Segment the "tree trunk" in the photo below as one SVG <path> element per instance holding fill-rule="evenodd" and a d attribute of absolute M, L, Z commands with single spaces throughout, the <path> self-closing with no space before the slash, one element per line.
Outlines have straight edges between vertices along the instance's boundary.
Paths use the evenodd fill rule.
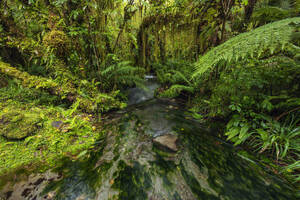
<path fill-rule="evenodd" d="M 249 21 L 251 17 L 254 10 L 254 8 L 257 2 L 257 0 L 249 0 L 248 3 L 248 4 L 245 8 L 245 16 L 244 20 L 247 22 Z"/>
<path fill-rule="evenodd" d="M 222 43 L 224 39 L 225 30 L 226 22 L 226 17 L 224 17 L 223 21 L 222 19 L 222 24 L 221 37 L 220 42 Z"/>

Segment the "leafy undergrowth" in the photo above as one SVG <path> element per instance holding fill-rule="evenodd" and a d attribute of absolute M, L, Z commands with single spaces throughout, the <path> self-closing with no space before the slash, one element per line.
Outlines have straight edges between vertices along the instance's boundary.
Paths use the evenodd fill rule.
<path fill-rule="evenodd" d="M 20 88 L 19 86 L 13 85 L 0 89 L 0 124 L 2 128 L 0 136 L 0 177 L 21 169 L 36 170 L 44 170 L 57 165 L 60 159 L 66 156 L 77 158 L 83 156 L 88 148 L 93 148 L 96 140 L 103 136 L 103 131 L 94 125 L 96 121 L 92 115 L 81 113 L 76 110 L 80 103 L 75 104 L 68 109 L 58 106 L 53 106 L 53 102 L 49 102 L 51 98 L 48 96 L 44 102 L 40 101 L 45 94 L 42 92 Z M 13 138 L 8 136 L 16 135 L 21 133 L 23 140 L 17 137 Z M 36 95 L 40 97 L 38 101 L 34 100 Z M 33 124 L 31 119 L 34 119 L 35 124 Z M 26 134 L 22 133 L 24 130 Z"/>

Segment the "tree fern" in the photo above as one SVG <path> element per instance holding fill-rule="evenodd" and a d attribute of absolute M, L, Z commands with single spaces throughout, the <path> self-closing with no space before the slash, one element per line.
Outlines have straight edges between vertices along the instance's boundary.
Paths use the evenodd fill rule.
<path fill-rule="evenodd" d="M 294 48 L 295 51 L 299 52 L 299 46 L 297 49 L 290 41 L 291 36 L 295 28 L 290 24 L 296 24 L 300 23 L 300 17 L 296 18 L 291 18 L 265 25 L 247 33 L 243 33 L 214 48 L 207 53 L 198 60 L 195 65 L 197 70 L 193 73 L 192 78 L 195 78 L 199 76 L 218 65 L 222 61 L 229 63 L 233 61 L 237 61 L 240 59 L 259 57 L 273 54 L 284 49 L 288 46 Z"/>

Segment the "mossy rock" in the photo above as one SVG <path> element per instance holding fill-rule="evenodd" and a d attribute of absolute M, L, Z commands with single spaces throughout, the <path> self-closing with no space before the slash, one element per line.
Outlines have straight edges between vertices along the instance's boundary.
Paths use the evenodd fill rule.
<path fill-rule="evenodd" d="M 65 32 L 58 30 L 52 30 L 46 34 L 43 39 L 43 43 L 46 48 L 48 48 L 49 47 L 54 49 L 57 55 L 57 56 L 61 56 L 65 55 L 66 52 L 68 52 L 70 45 L 70 40 L 66 34 Z"/>
<path fill-rule="evenodd" d="M 5 77 L 2 77 L 4 76 L 0 74 L 0 88 L 6 87 L 8 84 L 8 82 Z"/>
<path fill-rule="evenodd" d="M 32 135 L 39 129 L 39 125 L 38 125 L 41 121 L 41 119 L 39 115 L 35 113 L 23 113 L 26 111 L 20 111 L 16 110 L 18 111 L 9 111 L 5 113 L 0 114 L 0 135 L 3 136 L 8 139 L 13 140 L 18 140 L 23 139 L 31 135 Z"/>

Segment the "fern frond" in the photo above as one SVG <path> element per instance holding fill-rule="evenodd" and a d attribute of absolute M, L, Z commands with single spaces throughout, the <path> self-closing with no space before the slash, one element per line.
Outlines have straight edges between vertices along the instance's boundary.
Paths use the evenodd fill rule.
<path fill-rule="evenodd" d="M 259 57 L 266 54 L 271 55 L 278 51 L 282 51 L 287 46 L 291 45 L 290 39 L 292 34 L 295 28 L 289 24 L 294 23 L 300 23 L 300 17 L 296 18 L 291 18 L 268 24 L 246 33 L 241 34 L 212 49 L 198 60 L 195 64 L 196 71 L 193 73 L 192 78 L 195 78 L 202 75 L 210 69 L 215 67 L 222 61 L 229 63 L 241 59 Z"/>
<path fill-rule="evenodd" d="M 108 66 L 108 67 L 99 74 L 103 77 L 103 81 L 106 81 L 106 86 L 107 88 L 112 87 L 113 84 L 122 85 L 127 85 L 131 86 L 136 85 L 143 86 L 144 84 L 144 80 L 141 76 L 141 74 L 143 74 L 145 70 L 142 68 L 140 68 L 132 66 L 132 62 L 128 61 L 124 61 L 119 63 Z"/>
<path fill-rule="evenodd" d="M 112 74 L 112 75 L 116 75 L 129 74 L 133 74 L 139 72 L 139 68 L 131 66 L 123 66 L 121 67 L 116 69 Z"/>
<path fill-rule="evenodd" d="M 116 80 L 118 82 L 116 83 L 127 85 L 131 85 L 129 86 L 136 85 L 141 85 L 144 81 L 143 79 L 138 77 L 134 75 L 124 75 L 120 77 Z"/>
<path fill-rule="evenodd" d="M 290 10 L 287 10 L 279 7 L 269 6 L 265 6 L 263 7 L 258 9 L 254 12 L 251 19 L 257 22 L 262 22 L 267 23 L 272 22 L 290 17 L 291 17 L 291 13 L 292 14 Z"/>
<path fill-rule="evenodd" d="M 163 97 L 173 98 L 179 95 L 182 91 L 186 91 L 192 93 L 194 92 L 194 88 L 190 86 L 180 85 L 172 85 L 171 88 L 170 88 L 163 92 L 158 96 Z"/>
<path fill-rule="evenodd" d="M 177 70 L 172 70 L 170 71 L 174 73 L 174 74 L 172 78 L 173 78 L 174 82 L 178 82 L 183 81 L 188 84 L 190 85 L 191 83 L 188 79 L 188 77 L 181 72 Z"/>
<path fill-rule="evenodd" d="M 105 70 L 101 71 L 101 75 L 104 76 L 111 74 L 116 68 L 118 66 L 114 65 L 109 65 L 111 66 L 108 66 Z"/>

